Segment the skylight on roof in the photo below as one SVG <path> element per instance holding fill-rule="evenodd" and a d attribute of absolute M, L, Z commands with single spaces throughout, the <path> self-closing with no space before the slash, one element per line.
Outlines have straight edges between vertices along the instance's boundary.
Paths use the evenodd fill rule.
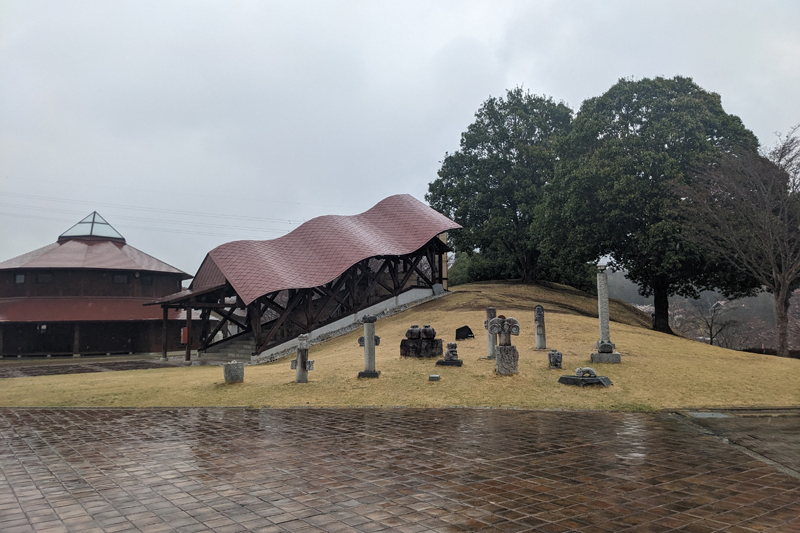
<path fill-rule="evenodd" d="M 124 240 L 124 237 L 111 226 L 104 218 L 95 211 L 61 234 L 59 238 L 80 237 L 97 237 L 113 239 L 120 239 Z"/>

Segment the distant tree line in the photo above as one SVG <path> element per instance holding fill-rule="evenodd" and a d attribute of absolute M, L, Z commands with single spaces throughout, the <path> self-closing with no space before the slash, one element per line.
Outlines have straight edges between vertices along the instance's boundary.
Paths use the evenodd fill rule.
<path fill-rule="evenodd" d="M 775 296 L 779 355 L 787 354 L 788 304 L 791 292 L 800 285 L 800 205 L 798 169 L 800 161 L 796 129 L 781 138 L 773 149 L 760 152 L 757 138 L 738 118 L 723 111 L 720 95 L 703 90 L 688 77 L 633 80 L 623 78 L 602 95 L 584 101 L 577 113 L 549 97 L 533 95 L 519 87 L 485 101 L 461 138 L 459 151 L 446 154 L 426 197 L 429 204 L 465 227 L 450 236 L 457 258 L 449 275 L 451 283 L 515 278 L 525 282 L 550 281 L 592 290 L 594 283 L 594 263 L 609 256 L 611 269 L 623 270 L 642 295 L 654 297 L 654 329 L 669 333 L 669 296 L 697 298 L 702 290 L 716 290 L 733 299 L 766 290 Z"/>

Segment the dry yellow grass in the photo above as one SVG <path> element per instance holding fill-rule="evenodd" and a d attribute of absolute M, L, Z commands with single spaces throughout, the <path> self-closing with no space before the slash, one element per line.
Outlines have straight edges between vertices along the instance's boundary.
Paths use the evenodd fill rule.
<path fill-rule="evenodd" d="M 225 385 L 221 368 L 209 366 L 6 379 L 0 382 L 0 406 L 111 406 L 115 407 L 182 406 L 214 406 L 291 407 L 399 406 L 418 407 L 473 406 L 549 409 L 634 410 L 742 406 L 784 406 L 800 404 L 800 361 L 726 350 L 645 329 L 650 318 L 615 300 L 611 306 L 611 337 L 624 357 L 621 365 L 594 365 L 598 372 L 611 378 L 614 386 L 579 388 L 557 384 L 557 377 L 580 366 L 591 366 L 589 356 L 598 337 L 596 299 L 566 287 L 525 286 L 506 283 L 486 283 L 455 287 L 453 294 L 379 321 L 375 326 L 382 343 L 377 349 L 377 369 L 382 372 L 379 379 L 360 380 L 355 377 L 363 367 L 363 350 L 356 345 L 360 331 L 312 347 L 309 356 L 317 362 L 308 384 L 294 384 L 294 372 L 289 367 L 290 357 L 270 364 L 246 367 L 244 384 Z M 433 360 L 412 360 L 399 357 L 399 344 L 409 324 L 432 324 L 445 342 L 453 342 L 455 328 L 469 324 L 477 338 L 458 342 L 459 357 L 465 361 L 463 368 L 435 367 Z M 479 359 L 485 354 L 484 312 L 486 305 L 495 305 L 500 313 L 519 319 L 523 333 L 513 339 L 520 353 L 519 375 L 508 377 L 495 376 L 493 362 Z M 564 371 L 548 369 L 546 350 L 534 350 L 533 307 L 539 302 L 546 308 L 547 344 L 562 351 Z M 441 374 L 441 382 L 428 382 L 428 374 Z"/>

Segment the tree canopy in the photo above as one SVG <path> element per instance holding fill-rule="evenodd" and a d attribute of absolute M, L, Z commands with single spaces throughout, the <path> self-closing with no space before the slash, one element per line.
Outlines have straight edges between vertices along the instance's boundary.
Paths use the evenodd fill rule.
<path fill-rule="evenodd" d="M 672 190 L 673 184 L 686 182 L 692 168 L 727 152 L 756 153 L 758 146 L 757 138 L 744 127 L 740 119 L 723 111 L 719 95 L 705 91 L 688 78 L 677 77 L 670 79 L 621 80 L 602 95 L 584 102 L 561 146 L 561 158 L 548 202 L 551 227 L 564 229 L 563 242 L 585 258 L 612 256 L 612 267 L 626 270 L 628 278 L 638 284 L 643 295 L 654 295 L 656 330 L 669 331 L 668 312 L 670 295 L 696 296 L 698 289 L 717 287 L 729 294 L 744 294 L 753 288 L 752 280 L 737 276 L 731 265 L 720 256 L 684 237 L 680 203 Z"/>
<path fill-rule="evenodd" d="M 572 118 L 572 110 L 564 104 L 554 102 L 551 98 L 533 95 L 519 87 L 506 92 L 505 98 L 490 97 L 479 109 L 473 122 L 462 135 L 459 150 L 451 154 L 446 154 L 436 180 L 430 183 L 426 199 L 430 205 L 462 225 L 464 229 L 450 234 L 456 249 L 469 254 L 481 251 L 483 271 L 502 272 L 512 267 L 525 283 L 537 280 L 541 237 L 535 222 L 544 184 L 552 180 L 556 158 L 554 147 L 557 136 L 566 132 Z"/>

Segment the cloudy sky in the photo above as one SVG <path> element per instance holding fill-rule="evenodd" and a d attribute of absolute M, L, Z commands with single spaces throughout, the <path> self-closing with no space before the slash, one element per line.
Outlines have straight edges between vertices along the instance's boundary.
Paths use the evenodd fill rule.
<path fill-rule="evenodd" d="M 361 213 L 386 196 L 406 192 L 422 200 L 446 152 L 457 150 L 460 136 L 483 101 L 517 85 L 562 100 L 576 110 L 584 99 L 601 94 L 621 77 L 690 76 L 704 89 L 721 94 L 725 111 L 739 116 L 765 145 L 800 119 L 800 1 L 782 1 L 434 1 L 133 1 L 51 2 L 0 0 L 0 262 L 55 241 L 58 235 L 95 209 L 136 247 L 193 274 L 208 250 L 230 240 L 276 238 L 316 215 Z"/>

